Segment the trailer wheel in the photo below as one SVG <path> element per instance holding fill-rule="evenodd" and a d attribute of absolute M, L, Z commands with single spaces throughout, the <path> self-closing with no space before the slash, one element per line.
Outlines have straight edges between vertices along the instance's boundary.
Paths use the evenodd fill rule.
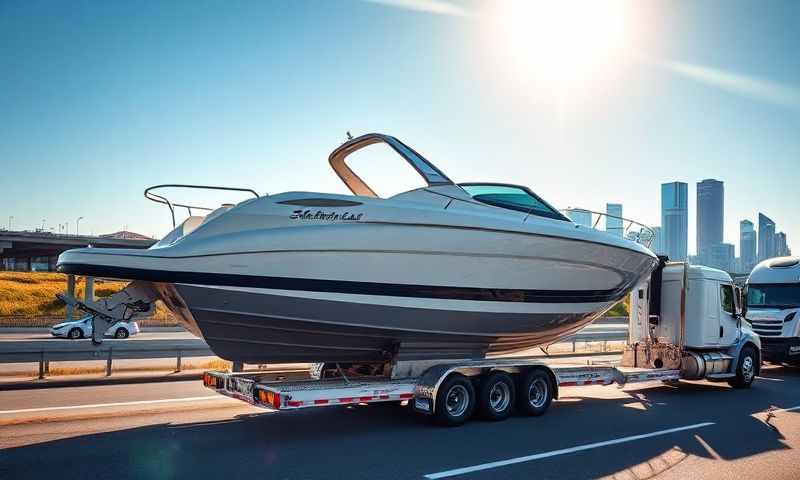
<path fill-rule="evenodd" d="M 486 378 L 482 380 L 478 396 L 478 401 L 480 413 L 483 418 L 493 421 L 498 421 L 506 419 L 510 414 L 514 406 L 515 394 L 514 382 L 509 374 L 501 371 L 496 371 L 489 374 Z"/>
<path fill-rule="evenodd" d="M 754 348 L 750 346 L 745 346 L 740 353 L 738 364 L 736 370 L 736 376 L 727 382 L 734 388 L 749 388 L 751 385 L 756 375 L 758 356 Z"/>
<path fill-rule="evenodd" d="M 438 423 L 445 426 L 459 426 L 466 422 L 473 413 L 475 405 L 475 391 L 473 386 L 469 379 L 463 375 L 458 373 L 453 373 L 440 385 L 436 398 L 436 407 L 435 418 Z"/>
<path fill-rule="evenodd" d="M 527 372 L 520 377 L 520 382 L 517 391 L 517 400 L 516 404 L 518 409 L 522 414 L 530 416 L 538 416 L 543 414 L 548 408 L 553 398 L 553 386 L 549 375 L 544 371 L 540 369 L 535 369 Z"/>

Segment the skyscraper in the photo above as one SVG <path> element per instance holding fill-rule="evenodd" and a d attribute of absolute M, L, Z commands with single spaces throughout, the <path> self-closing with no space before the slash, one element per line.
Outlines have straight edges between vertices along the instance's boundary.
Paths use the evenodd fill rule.
<path fill-rule="evenodd" d="M 672 182 L 661 185 L 661 210 L 664 253 L 671 259 L 677 261 L 682 261 L 686 259 L 687 255 L 688 225 L 688 185 L 683 182 Z"/>
<path fill-rule="evenodd" d="M 567 211 L 567 216 L 574 222 L 579 225 L 591 228 L 593 226 L 592 221 L 592 214 L 590 211 L 582 209 L 571 209 Z"/>
<path fill-rule="evenodd" d="M 792 254 L 787 244 L 787 238 L 785 232 L 778 232 L 775 237 L 776 246 L 775 250 L 775 256 L 788 256 Z"/>
<path fill-rule="evenodd" d="M 712 179 L 706 179 L 697 183 L 696 247 L 698 256 L 702 259 L 707 259 L 710 254 L 711 246 L 723 243 L 724 205 L 724 182 Z"/>
<path fill-rule="evenodd" d="M 753 223 L 748 220 L 742 220 L 740 223 L 740 250 L 741 272 L 750 272 L 755 265 L 757 257 L 757 241 Z"/>
<path fill-rule="evenodd" d="M 775 257 L 775 223 L 770 218 L 759 212 L 758 221 L 759 226 L 757 235 L 758 237 L 758 260 L 762 261 L 769 258 Z"/>
<path fill-rule="evenodd" d="M 606 212 L 608 216 L 606 218 L 606 224 L 605 228 L 606 232 L 610 233 L 619 237 L 623 237 L 623 221 L 621 217 L 623 217 L 622 204 L 612 203 L 607 203 L 607 208 Z M 613 218 L 618 217 L 620 218 Z"/>
<path fill-rule="evenodd" d="M 719 243 L 713 245 L 708 251 L 708 259 L 705 263 L 714 268 L 717 268 L 731 273 L 734 269 L 734 254 L 735 250 L 734 245 L 726 243 Z"/>
<path fill-rule="evenodd" d="M 659 226 L 655 226 L 651 227 L 653 231 L 653 238 L 650 245 L 651 250 L 658 255 L 664 255 L 663 241 L 663 237 L 662 228 Z"/>

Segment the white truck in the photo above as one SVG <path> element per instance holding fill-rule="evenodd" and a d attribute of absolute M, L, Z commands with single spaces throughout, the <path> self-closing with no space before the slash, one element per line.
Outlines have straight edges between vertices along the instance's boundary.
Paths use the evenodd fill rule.
<path fill-rule="evenodd" d="M 495 358 L 457 361 L 396 361 L 383 365 L 317 365 L 309 379 L 296 381 L 266 380 L 267 373 L 206 372 L 203 376 L 205 386 L 225 395 L 240 399 L 260 407 L 282 410 L 362 403 L 407 401 L 416 412 L 432 416 L 441 424 L 452 426 L 463 424 L 476 412 L 486 419 L 499 420 L 507 418 L 515 408 L 522 415 L 538 416 L 545 412 L 563 386 L 623 384 L 646 381 L 710 380 L 725 381 L 737 388 L 749 388 L 760 368 L 760 339 L 741 318 L 740 293 L 728 274 L 719 270 L 662 260 L 661 264 L 648 281 L 631 292 L 629 340 L 620 363 L 616 365 L 568 365 L 551 363 L 541 358 Z"/>
<path fill-rule="evenodd" d="M 791 363 L 800 366 L 800 257 L 779 257 L 763 261 L 756 266 L 750 274 L 746 282 L 746 318 L 752 325 L 753 330 L 762 338 L 764 360 L 777 363 Z"/>

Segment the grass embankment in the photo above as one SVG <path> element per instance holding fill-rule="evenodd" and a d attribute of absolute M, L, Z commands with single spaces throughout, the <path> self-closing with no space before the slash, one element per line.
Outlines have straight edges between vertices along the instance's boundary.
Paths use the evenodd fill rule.
<path fill-rule="evenodd" d="M 47 272 L 0 272 L 0 326 L 24 327 L 29 326 L 49 326 L 62 320 L 66 314 L 66 305 L 55 297 L 56 293 L 63 293 L 66 289 L 66 275 Z M 126 282 L 95 279 L 94 289 L 95 297 L 107 297 L 127 286 Z M 178 324 L 162 304 L 158 303 L 155 315 L 144 321 L 145 324 L 160 325 L 173 325 Z M 79 276 L 76 280 L 75 296 L 83 299 L 85 287 L 85 280 Z"/>

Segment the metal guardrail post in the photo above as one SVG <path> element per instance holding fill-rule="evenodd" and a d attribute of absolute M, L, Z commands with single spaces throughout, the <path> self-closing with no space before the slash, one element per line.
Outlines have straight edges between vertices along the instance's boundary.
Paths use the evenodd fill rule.
<path fill-rule="evenodd" d="M 113 348 L 109 347 L 106 366 L 106 376 L 111 376 L 112 370 L 112 349 Z"/>
<path fill-rule="evenodd" d="M 572 351 L 574 354 L 577 350 L 576 351 L 577 338 L 575 337 L 573 337 L 572 344 Z"/>
<path fill-rule="evenodd" d="M 39 374 L 38 378 L 40 379 L 44 379 L 45 377 L 45 352 L 41 351 L 40 355 L 39 368 Z"/>
<path fill-rule="evenodd" d="M 180 348 L 177 352 L 176 368 L 175 372 L 181 372 L 181 352 Z"/>

